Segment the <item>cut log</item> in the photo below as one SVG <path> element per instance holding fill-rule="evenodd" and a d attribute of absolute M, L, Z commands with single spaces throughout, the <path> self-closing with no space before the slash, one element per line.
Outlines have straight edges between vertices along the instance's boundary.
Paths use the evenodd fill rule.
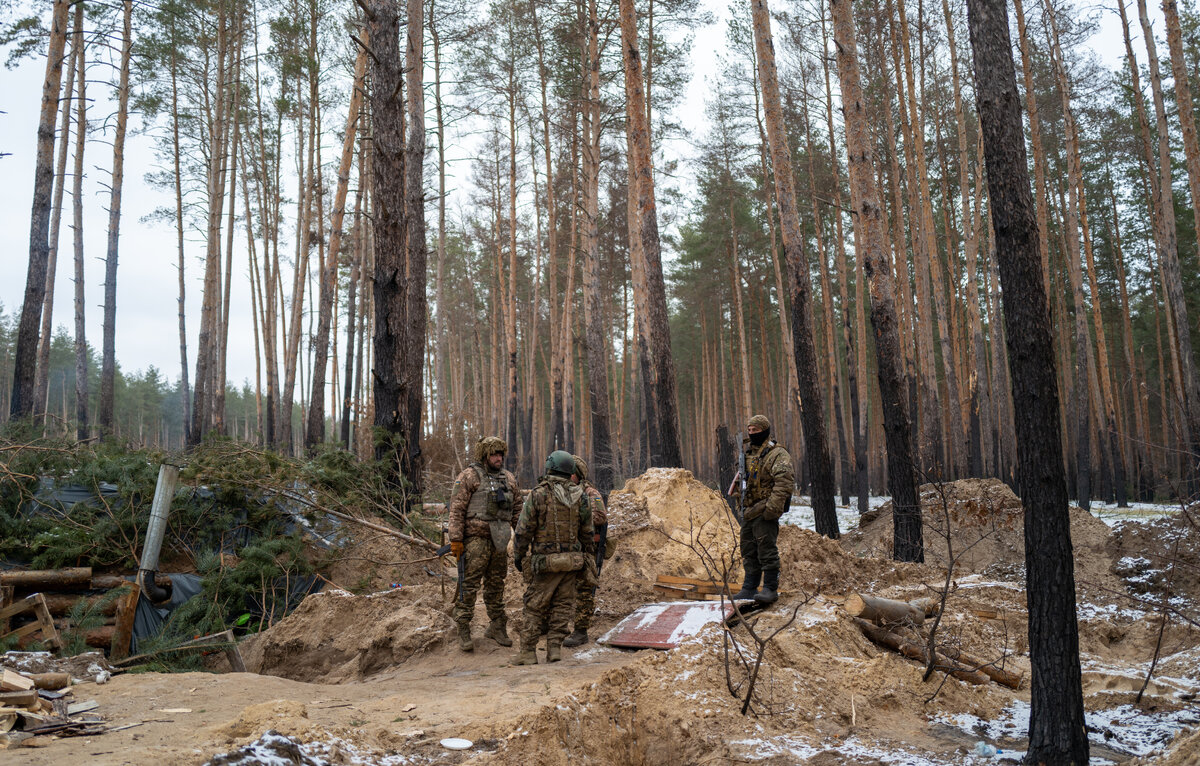
<path fill-rule="evenodd" d="M 103 601 L 104 596 L 87 596 L 65 593 L 58 593 L 54 594 L 43 594 L 48 608 L 51 614 L 57 616 L 67 615 L 81 600 L 86 600 L 90 605 L 99 603 Z M 100 605 L 99 609 L 93 606 L 89 608 L 95 613 L 110 616 L 116 613 L 119 601 L 114 599 Z"/>
<path fill-rule="evenodd" d="M 35 688 L 35 684 L 33 680 L 21 674 L 5 668 L 0 674 L 0 690 L 7 691 L 22 691 Z"/>
<path fill-rule="evenodd" d="M 49 673 L 28 674 L 28 678 L 33 682 L 35 688 L 41 690 L 54 691 L 71 686 L 71 677 L 69 673 L 65 672 L 51 672 Z"/>
<path fill-rule="evenodd" d="M 118 599 L 119 603 L 117 611 L 117 625 L 111 640 L 110 651 L 110 658 L 118 659 L 128 656 L 130 650 L 134 620 L 141 591 L 139 585 L 133 584 L 129 592 L 122 598 Z"/>
<path fill-rule="evenodd" d="M 924 664 L 928 664 L 928 657 L 924 647 L 863 619 L 855 617 L 854 622 L 871 641 L 879 645 L 893 650 L 910 659 L 916 660 Z M 989 682 L 989 676 L 979 671 L 974 671 L 957 665 L 943 655 L 937 654 L 935 658 L 935 669 L 949 673 L 955 677 L 973 684 L 981 685 Z"/>
<path fill-rule="evenodd" d="M 859 618 L 885 626 L 906 625 L 919 626 L 924 622 L 926 614 L 924 606 L 919 607 L 907 602 L 854 593 L 847 597 L 844 608 L 852 617 Z"/>
<path fill-rule="evenodd" d="M 36 689 L 27 689 L 29 690 L 18 691 L 0 692 L 0 706 L 11 707 L 19 707 L 23 708 L 37 705 L 38 701 L 38 694 Z"/>
<path fill-rule="evenodd" d="M 934 616 L 939 612 L 942 601 L 940 598 L 932 597 L 926 597 L 907 602 L 912 606 L 921 610 L 926 618 L 930 618 Z"/>
<path fill-rule="evenodd" d="M 104 574 L 92 576 L 90 583 L 90 588 L 94 590 L 109 590 L 132 584 L 133 582 L 120 575 Z M 172 583 L 170 578 L 167 574 L 158 573 L 155 577 L 155 584 L 161 588 L 171 589 Z"/>
<path fill-rule="evenodd" d="M 0 585 L 11 585 L 18 589 L 61 590 L 88 586 L 92 577 L 92 569 L 88 567 L 78 567 L 53 570 L 17 570 L 0 573 Z"/>
<path fill-rule="evenodd" d="M 945 647 L 942 652 L 949 658 L 964 666 L 977 668 L 997 683 L 1016 690 L 1021 688 L 1022 678 L 1021 674 L 1012 673 L 972 657 L 952 647 Z"/>

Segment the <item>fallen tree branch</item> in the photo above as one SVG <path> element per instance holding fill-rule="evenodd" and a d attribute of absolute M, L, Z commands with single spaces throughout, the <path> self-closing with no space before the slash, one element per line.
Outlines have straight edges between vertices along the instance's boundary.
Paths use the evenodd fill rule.
<path fill-rule="evenodd" d="M 928 655 L 923 647 L 861 618 L 854 617 L 853 621 L 872 642 L 897 652 L 903 656 L 924 663 L 928 663 Z M 939 653 L 935 655 L 935 669 L 944 671 L 957 678 L 979 685 L 988 683 L 990 679 L 985 673 L 956 665 L 950 659 Z"/>

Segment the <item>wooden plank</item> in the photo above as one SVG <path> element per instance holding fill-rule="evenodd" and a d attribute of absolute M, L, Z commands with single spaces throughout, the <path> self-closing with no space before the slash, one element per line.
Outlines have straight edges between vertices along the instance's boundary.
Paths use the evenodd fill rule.
<path fill-rule="evenodd" d="M 13 605 L 15 589 L 13 586 L 0 586 L 0 611 L 6 608 Z M 0 618 L 0 635 L 9 632 L 9 617 Z"/>
<path fill-rule="evenodd" d="M 110 656 L 113 660 L 118 660 L 128 656 L 131 644 L 134 619 L 140 595 L 140 586 L 131 583 L 129 592 L 120 601 L 117 611 L 117 620 L 116 629 L 111 639 Z"/>
<path fill-rule="evenodd" d="M 10 618 L 33 610 L 34 606 L 33 596 L 32 595 L 17 601 L 16 601 L 0 609 L 0 620 L 6 621 Z"/>
<path fill-rule="evenodd" d="M 61 648 L 63 645 L 60 637 L 55 627 L 43 594 L 38 593 L 33 596 L 35 603 L 35 611 L 43 628 L 44 643 L 55 648 Z M 90 567 L 87 572 L 90 579 Z"/>
<path fill-rule="evenodd" d="M 75 715 L 97 709 L 99 707 L 99 703 L 94 700 L 89 700 L 67 705 L 67 715 Z"/>
<path fill-rule="evenodd" d="M 600 639 L 600 643 L 618 647 L 670 649 L 699 632 L 708 624 L 726 621 L 737 614 L 734 605 L 727 602 L 724 606 L 705 601 L 688 601 L 644 605 L 623 620 Z"/>

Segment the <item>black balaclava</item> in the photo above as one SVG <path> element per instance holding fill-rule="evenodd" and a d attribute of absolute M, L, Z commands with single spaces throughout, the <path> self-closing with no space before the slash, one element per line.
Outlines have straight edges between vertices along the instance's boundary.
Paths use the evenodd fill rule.
<path fill-rule="evenodd" d="M 749 440 L 753 446 L 761 446 L 770 437 L 770 429 L 765 429 L 755 433 L 748 434 Z"/>

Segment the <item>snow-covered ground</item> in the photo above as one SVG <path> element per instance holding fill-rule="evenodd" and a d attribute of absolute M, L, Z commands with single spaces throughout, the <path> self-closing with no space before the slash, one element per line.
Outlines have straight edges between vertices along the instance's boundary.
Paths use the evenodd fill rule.
<path fill-rule="evenodd" d="M 789 510 L 780 519 L 781 524 L 787 524 L 815 530 L 814 513 L 809 496 L 793 496 Z M 859 515 L 857 496 L 850 496 L 850 506 L 841 505 L 840 496 L 835 498 L 835 508 L 838 518 L 839 530 L 843 533 L 857 528 Z M 873 496 L 868 499 L 870 509 L 877 508 L 890 500 L 888 496 Z"/>
<path fill-rule="evenodd" d="M 1126 521 L 1148 521 L 1177 513 L 1180 509 L 1179 504 L 1131 503 L 1125 508 L 1119 508 L 1115 505 L 1093 502 L 1090 506 L 1090 512 L 1111 527 Z"/>

